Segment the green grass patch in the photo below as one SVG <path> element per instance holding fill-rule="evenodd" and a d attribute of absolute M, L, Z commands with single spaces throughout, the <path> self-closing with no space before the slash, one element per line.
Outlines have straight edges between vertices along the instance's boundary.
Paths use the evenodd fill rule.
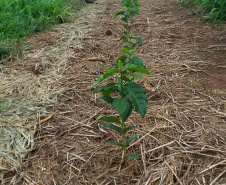
<path fill-rule="evenodd" d="M 190 5 L 194 7 L 196 12 L 197 12 L 204 15 L 202 16 L 207 20 L 214 21 L 222 23 L 224 21 L 226 21 L 226 0 L 179 0 L 180 3 L 184 5 Z"/>
<path fill-rule="evenodd" d="M 11 51 L 15 49 L 15 44 L 22 41 L 25 38 L 37 32 L 50 28 L 50 26 L 54 24 L 59 23 L 70 21 L 73 17 L 73 13 L 74 9 L 82 5 L 82 0 L 0 0 L 0 59 L 6 57 Z"/>

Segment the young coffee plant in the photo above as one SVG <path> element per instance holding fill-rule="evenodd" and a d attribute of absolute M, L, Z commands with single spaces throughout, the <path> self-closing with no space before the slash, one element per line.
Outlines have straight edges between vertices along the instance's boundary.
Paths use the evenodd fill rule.
<path fill-rule="evenodd" d="M 114 18 L 121 16 L 121 20 L 124 22 L 123 27 L 125 28 L 124 35 L 120 39 L 125 45 L 120 50 L 125 54 L 118 57 L 116 65 L 112 68 L 103 68 L 108 71 L 101 76 L 100 76 L 97 81 L 92 84 L 91 88 L 95 86 L 111 76 L 115 76 L 115 81 L 99 88 L 95 90 L 95 93 L 102 93 L 101 99 L 113 105 L 113 106 L 119 114 L 119 118 L 114 116 L 104 116 L 99 119 L 100 120 L 107 122 L 107 123 L 102 124 L 103 127 L 107 127 L 117 132 L 121 137 L 121 142 L 112 141 L 107 142 L 121 147 L 124 153 L 124 161 L 131 159 L 137 159 L 139 155 L 135 154 L 127 155 L 127 148 L 132 141 L 137 138 L 140 134 L 133 135 L 127 139 L 126 135 L 128 131 L 136 128 L 136 126 L 126 126 L 125 123 L 132 112 L 134 110 L 143 117 L 145 116 L 148 102 L 146 93 L 140 85 L 133 80 L 144 78 L 144 74 L 150 74 L 149 70 L 145 66 L 142 61 L 139 57 L 134 55 L 136 51 L 136 45 L 138 44 L 143 45 L 142 41 L 140 37 L 136 37 L 131 31 L 131 26 L 134 22 L 133 18 L 135 15 L 139 15 L 139 4 L 138 0 L 122 0 L 121 3 L 124 9 L 125 10 L 120 11 L 115 14 Z M 111 96 L 114 91 L 114 97 Z"/>

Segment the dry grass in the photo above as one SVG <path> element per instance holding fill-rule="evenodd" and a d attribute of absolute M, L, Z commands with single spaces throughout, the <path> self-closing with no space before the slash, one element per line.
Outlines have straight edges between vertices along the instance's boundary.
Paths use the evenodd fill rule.
<path fill-rule="evenodd" d="M 17 171 L 14 181 L 18 184 L 114 184 L 141 184 L 145 185 L 164 184 L 226 184 L 226 126 L 225 122 L 226 114 L 226 103 L 225 89 L 206 90 L 202 85 L 215 77 L 209 69 L 213 69 L 224 61 L 225 53 L 218 55 L 221 51 L 211 49 L 210 45 L 221 45 L 225 38 L 220 27 L 212 29 L 210 25 L 195 22 L 196 18 L 191 11 L 185 9 L 173 2 L 164 1 L 160 2 L 142 0 L 141 16 L 137 18 L 136 23 L 133 27 L 134 32 L 144 39 L 144 45 L 138 49 L 138 53 L 152 73 L 141 82 L 148 95 L 149 107 L 146 116 L 142 119 L 134 113 L 127 123 L 133 125 L 138 125 L 137 132 L 143 133 L 141 137 L 130 146 L 130 153 L 135 152 L 139 154 L 140 160 L 131 162 L 125 166 L 120 166 L 121 152 L 119 148 L 107 145 L 106 141 L 112 139 L 117 140 L 117 135 L 99 127 L 98 118 L 102 115 L 108 115 L 117 114 L 111 107 L 100 100 L 97 95 L 88 89 L 92 82 L 103 72 L 102 67 L 111 66 L 115 63 L 115 59 L 120 55 L 119 50 L 121 43 L 116 41 L 123 31 L 119 21 L 111 19 L 120 6 L 118 0 L 111 1 L 99 0 L 97 4 L 86 7 L 81 13 L 81 17 L 73 24 L 63 24 L 56 28 L 56 32 L 45 33 L 53 36 L 46 41 L 45 34 L 33 38 L 34 48 L 24 53 L 25 61 L 35 56 L 35 60 L 40 60 L 55 70 L 51 71 L 46 67 L 43 73 L 36 76 L 29 74 L 34 78 L 40 78 L 44 81 L 38 80 L 40 85 L 51 84 L 42 89 L 42 96 L 28 96 L 28 100 L 43 97 L 40 102 L 47 101 L 42 107 L 44 111 L 37 110 L 40 120 L 47 118 L 50 113 L 57 111 L 54 118 L 37 125 L 39 129 L 35 135 L 35 146 Z M 30 127 L 39 120 L 23 114 L 29 121 Z M 25 92 L 31 92 L 25 89 L 20 95 L 26 97 Z M 111 30 L 112 34 L 106 34 L 106 30 Z M 57 101 L 52 97 L 60 97 Z M 41 83 L 46 80 L 50 83 Z M 54 42 L 50 42 L 52 37 Z M 59 74 L 56 69 L 60 69 Z"/>

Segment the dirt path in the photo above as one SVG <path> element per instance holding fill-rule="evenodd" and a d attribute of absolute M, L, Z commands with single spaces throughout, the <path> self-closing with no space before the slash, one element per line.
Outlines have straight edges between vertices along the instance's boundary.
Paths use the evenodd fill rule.
<path fill-rule="evenodd" d="M 130 151 L 138 153 L 141 159 L 137 161 L 131 161 L 128 166 L 122 166 L 119 172 L 119 162 L 121 158 L 121 150 L 104 143 L 108 140 L 118 138 L 114 133 L 105 131 L 99 128 L 98 117 L 105 114 L 110 115 L 115 114 L 114 110 L 99 99 L 92 91 L 88 89 L 91 84 L 103 72 L 102 67 L 115 65 L 115 60 L 120 54 L 119 50 L 121 43 L 117 41 L 123 31 L 119 20 L 112 20 L 113 15 L 121 7 L 118 1 L 97 0 L 96 4 L 87 6 L 81 13 L 80 18 L 73 24 L 63 24 L 56 27 L 55 31 L 42 34 L 30 39 L 34 44 L 32 48 L 24 52 L 25 59 L 35 57 L 35 61 L 43 60 L 46 64 L 56 63 L 60 65 L 54 65 L 57 72 L 57 66 L 64 71 L 56 79 L 58 88 L 63 89 L 58 95 L 58 102 L 48 106 L 49 113 L 58 111 L 55 117 L 41 125 L 40 129 L 35 136 L 35 148 L 30 154 L 17 173 L 22 177 L 19 184 L 68 184 L 72 185 L 79 184 L 138 184 L 150 185 L 155 184 L 226 184 L 226 123 L 226 62 L 226 32 L 225 25 L 216 26 L 200 23 L 197 16 L 190 10 L 182 7 L 173 1 L 167 1 L 141 0 L 141 16 L 137 17 L 133 27 L 134 33 L 143 39 L 144 45 L 138 48 L 138 54 L 153 74 L 144 79 L 141 83 L 148 95 L 149 105 L 146 117 L 142 119 L 134 113 L 127 124 L 138 125 L 137 131 L 143 134 L 135 144 L 130 147 Z M 38 65 L 41 69 L 24 66 L 35 75 L 43 76 L 48 68 Z M 47 115 L 43 114 L 41 120 Z M 94 57 L 99 60 L 93 61 Z"/>

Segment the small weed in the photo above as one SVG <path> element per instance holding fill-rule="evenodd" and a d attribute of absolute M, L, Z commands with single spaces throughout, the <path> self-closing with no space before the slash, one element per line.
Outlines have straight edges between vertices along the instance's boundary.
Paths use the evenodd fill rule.
<path fill-rule="evenodd" d="M 188 86 L 192 88 L 196 87 L 195 86 L 195 82 L 192 80 L 191 79 L 188 83 Z"/>
<path fill-rule="evenodd" d="M 121 142 L 111 141 L 107 142 L 121 147 L 124 153 L 124 157 L 122 161 L 126 161 L 129 159 L 138 159 L 138 154 L 127 155 L 127 148 L 133 140 L 135 140 L 141 134 L 136 134 L 131 136 L 127 139 L 126 135 L 129 131 L 136 128 L 136 126 L 126 126 L 126 122 L 129 117 L 134 109 L 139 114 L 144 117 L 146 113 L 148 102 L 146 93 L 143 89 L 138 83 L 134 82 L 135 79 L 140 79 L 144 78 L 144 74 L 150 74 L 149 70 L 145 66 L 142 61 L 139 57 L 134 55 L 136 51 L 136 45 L 140 44 L 141 46 L 143 43 L 141 38 L 136 36 L 131 32 L 130 27 L 134 22 L 133 18 L 135 15 L 139 15 L 139 9 L 140 3 L 136 0 L 122 0 L 121 3 L 124 9 L 125 10 L 120 11 L 115 14 L 114 18 L 121 16 L 122 22 L 123 20 L 124 34 L 120 39 L 125 45 L 120 50 L 125 54 L 117 58 L 117 64 L 112 68 L 103 68 L 108 71 L 97 79 L 98 80 L 92 84 L 91 88 L 95 86 L 103 81 L 110 76 L 115 75 L 115 81 L 95 90 L 95 93 L 102 93 L 102 99 L 109 103 L 113 105 L 113 106 L 119 114 L 119 118 L 115 116 L 104 116 L 99 119 L 102 121 L 108 122 L 101 125 L 104 127 L 108 127 L 118 133 L 121 137 Z M 114 97 L 110 96 L 113 92 L 117 92 L 118 96 Z"/>
<path fill-rule="evenodd" d="M 9 104 L 10 103 L 0 103 L 0 112 L 4 112 L 5 110 L 2 108 L 5 106 Z"/>

